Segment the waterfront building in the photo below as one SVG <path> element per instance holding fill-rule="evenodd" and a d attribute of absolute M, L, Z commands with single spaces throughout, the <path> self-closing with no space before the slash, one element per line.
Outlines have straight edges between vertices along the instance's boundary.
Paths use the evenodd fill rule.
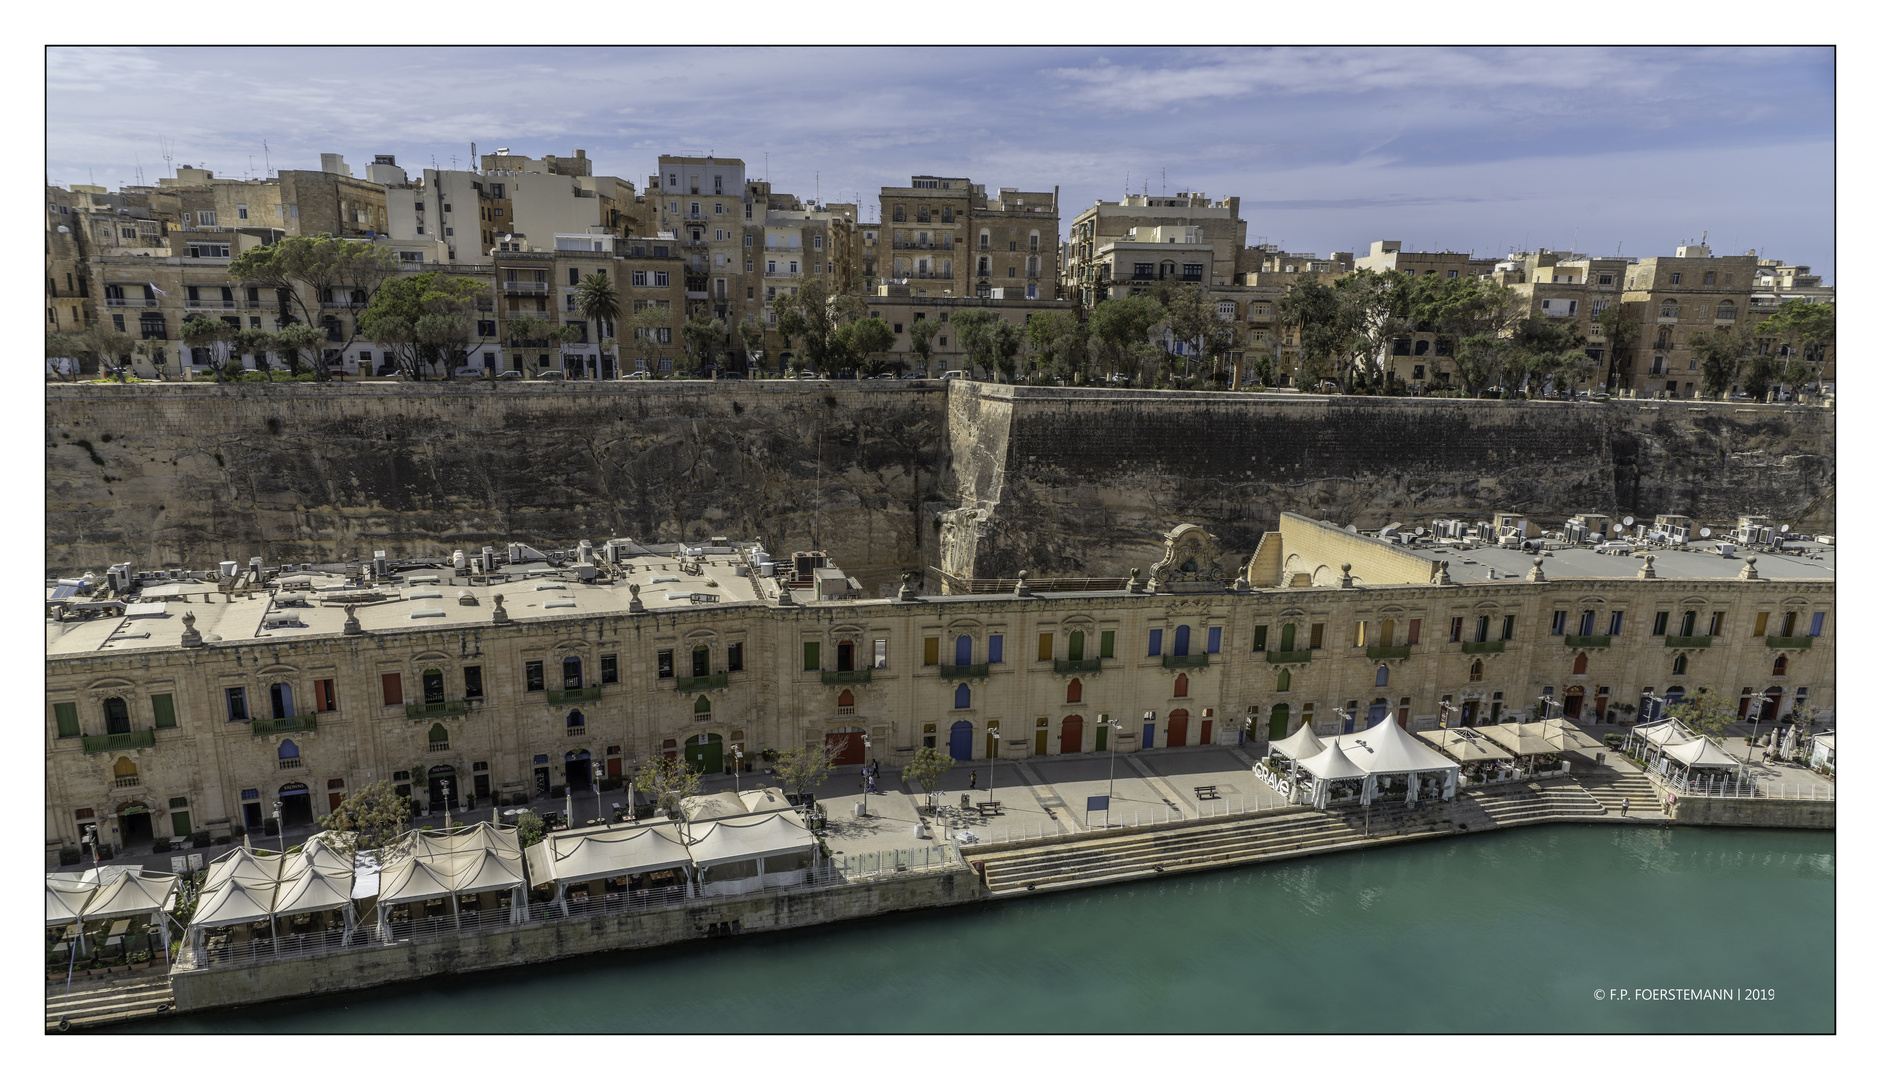
<path fill-rule="evenodd" d="M 828 745 L 843 764 L 861 763 L 863 733 L 890 768 L 929 745 L 968 759 L 1107 751 L 1109 718 L 1127 721 L 1121 751 L 1281 738 L 1305 725 L 1326 736 L 1388 718 L 1412 729 L 1537 717 L 1543 697 L 1582 722 L 1632 720 L 1705 685 L 1738 701 L 1741 716 L 1771 720 L 1796 708 L 1834 709 L 1833 559 L 1662 547 L 1630 557 L 1559 545 L 1541 554 L 1488 541 L 1392 542 L 1287 513 L 1239 569 L 1202 529 L 1186 524 L 1166 534 L 1163 560 L 1127 581 L 1081 582 L 1077 592 L 1018 582 L 1006 590 L 860 600 L 860 587 L 820 552 L 773 560 L 757 545 L 716 539 L 690 548 L 618 540 L 549 558 L 521 544 L 454 563 L 272 568 L 226 561 L 213 577 L 114 566 L 97 586 L 62 584 L 48 600 L 45 676 L 47 851 L 77 845 L 90 824 L 111 844 L 262 826 L 278 799 L 290 827 L 326 813 L 359 785 L 387 779 L 423 806 L 451 800 L 588 790 L 594 767 L 615 778 L 659 755 L 711 772 L 792 744 Z"/>

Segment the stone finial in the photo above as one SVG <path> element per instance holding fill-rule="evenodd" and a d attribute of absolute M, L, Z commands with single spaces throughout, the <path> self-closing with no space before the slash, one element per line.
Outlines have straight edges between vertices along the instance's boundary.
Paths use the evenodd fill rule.
<path fill-rule="evenodd" d="M 1546 579 L 1543 567 L 1543 560 L 1540 556 L 1533 559 L 1532 567 L 1527 576 L 1527 580 L 1533 582 L 1544 582 Z"/>
<path fill-rule="evenodd" d="M 1341 576 L 1339 580 L 1339 588 L 1350 588 L 1354 585 L 1351 573 L 1351 563 L 1342 563 L 1341 570 Z"/>
<path fill-rule="evenodd" d="M 355 613 L 356 605 L 345 605 L 344 610 L 346 617 L 342 630 L 344 636 L 358 636 L 364 633 Z"/>
<path fill-rule="evenodd" d="M 645 611 L 644 605 L 640 598 L 640 592 L 641 586 L 637 583 L 629 583 L 630 599 L 628 609 L 630 613 L 640 613 Z"/>
<path fill-rule="evenodd" d="M 914 575 L 910 572 L 902 572 L 901 577 L 901 585 L 896 597 L 897 601 L 915 601 L 919 596 L 913 584 Z"/>
<path fill-rule="evenodd" d="M 1130 577 L 1127 587 L 1128 592 L 1133 593 L 1142 593 L 1144 588 L 1141 578 L 1140 569 L 1136 567 L 1132 567 L 1130 571 Z"/>
<path fill-rule="evenodd" d="M 195 613 L 186 611 L 183 616 L 184 629 L 181 636 L 180 645 L 185 648 L 200 648 L 203 644 L 202 634 L 194 629 L 196 618 Z"/>
<path fill-rule="evenodd" d="M 500 594 L 494 594 L 493 601 L 492 619 L 494 624 L 505 624 L 511 620 L 504 606 L 504 596 Z"/>
<path fill-rule="evenodd" d="M 1028 584 L 1028 571 L 1022 570 L 1018 574 L 1017 581 L 1013 591 L 1013 595 L 1018 596 L 1028 596 L 1032 595 Z"/>
<path fill-rule="evenodd" d="M 1636 576 L 1640 579 L 1655 579 L 1657 576 L 1654 567 L 1655 555 L 1648 554 L 1644 558 L 1643 564 Z"/>
<path fill-rule="evenodd" d="M 1744 580 L 1758 580 L 1759 576 L 1755 565 L 1757 561 L 1755 557 L 1749 557 L 1744 560 L 1744 565 L 1739 571 L 1738 578 Z"/>
<path fill-rule="evenodd" d="M 1436 566 L 1432 578 L 1432 584 L 1447 585 L 1453 584 L 1449 574 L 1450 561 L 1439 561 Z"/>
<path fill-rule="evenodd" d="M 797 602 L 788 583 L 780 580 L 778 584 L 778 606 L 795 606 Z"/>

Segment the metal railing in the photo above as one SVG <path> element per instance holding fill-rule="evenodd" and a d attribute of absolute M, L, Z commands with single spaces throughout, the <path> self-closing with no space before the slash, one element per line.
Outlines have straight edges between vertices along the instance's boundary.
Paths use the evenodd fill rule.
<path fill-rule="evenodd" d="M 1754 777 L 1738 777 L 1734 775 L 1678 778 L 1658 778 L 1679 794 L 1712 798 L 1758 798 L 1815 801 L 1835 801 L 1835 785 L 1829 784 L 1770 783 Z"/>
<path fill-rule="evenodd" d="M 264 737 L 277 734 L 317 730 L 317 718 L 313 715 L 301 715 L 292 717 L 273 719 L 256 718 L 250 722 L 252 737 Z"/>
<path fill-rule="evenodd" d="M 1767 647 L 1777 649 L 1808 649 L 1813 643 L 1814 639 L 1806 636 L 1799 637 L 1767 636 L 1764 641 Z"/>
<path fill-rule="evenodd" d="M 154 297 L 148 298 L 106 298 L 106 307 L 157 307 L 159 303 L 158 299 Z"/>
<path fill-rule="evenodd" d="M 537 293 L 546 294 L 549 290 L 549 284 L 545 281 L 505 281 L 500 284 L 504 292 L 519 293 Z"/>
<path fill-rule="evenodd" d="M 1373 660 L 1386 659 L 1407 659 L 1410 653 L 1410 646 L 1366 646 L 1366 654 L 1368 658 Z"/>
<path fill-rule="evenodd" d="M 955 851 L 951 846 L 933 845 L 921 847 L 833 856 L 829 869 L 839 874 L 845 881 L 854 881 L 920 870 L 939 870 L 951 865 L 959 865 L 955 857 Z"/>
<path fill-rule="evenodd" d="M 956 247 L 952 242 L 931 241 L 927 242 L 915 241 L 892 241 L 892 249 L 897 250 L 934 250 L 951 251 Z"/>
<path fill-rule="evenodd" d="M 1057 674 L 1094 672 L 1100 672 L 1102 668 L 1102 658 L 1088 658 L 1072 660 L 1054 660 L 1054 672 Z"/>
<path fill-rule="evenodd" d="M 464 714 L 467 710 L 467 702 L 459 700 L 408 705 L 404 708 L 408 719 L 420 719 Z"/>
<path fill-rule="evenodd" d="M 1485 654 L 1502 653 L 1505 649 L 1506 641 L 1484 641 L 1480 642 L 1462 642 L 1462 653 L 1467 654 Z"/>
<path fill-rule="evenodd" d="M 547 699 L 549 704 L 562 704 L 599 701 L 602 696 L 602 687 L 598 685 L 584 688 L 558 690 L 548 690 Z"/>
<path fill-rule="evenodd" d="M 125 733 L 111 734 L 100 736 L 84 736 L 81 740 L 82 751 L 86 754 L 91 754 L 139 748 L 146 748 L 154 746 L 154 730 L 144 730 Z"/>
<path fill-rule="evenodd" d="M 872 669 L 859 669 L 861 670 L 837 671 L 826 670 L 821 672 L 821 681 L 825 685 L 860 684 L 872 683 Z"/>
<path fill-rule="evenodd" d="M 1162 660 L 1162 666 L 1167 670 L 1194 668 L 1207 668 L 1210 663 L 1210 655 L 1206 653 L 1186 655 L 1163 655 Z"/>
<path fill-rule="evenodd" d="M 728 684 L 728 673 L 719 673 L 699 676 L 686 676 L 675 678 L 675 691 L 682 693 L 688 693 L 699 690 L 724 689 Z"/>
<path fill-rule="evenodd" d="M 237 302 L 232 299 L 186 299 L 185 307 L 189 309 L 223 309 L 232 310 L 237 308 Z"/>

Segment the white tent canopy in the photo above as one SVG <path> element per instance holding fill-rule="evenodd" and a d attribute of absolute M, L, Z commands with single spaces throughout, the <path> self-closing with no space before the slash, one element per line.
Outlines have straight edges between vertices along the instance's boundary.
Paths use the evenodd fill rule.
<path fill-rule="evenodd" d="M 98 886 L 90 883 L 59 879 L 49 873 L 46 884 L 46 926 L 52 926 L 76 922 L 80 920 L 84 908 L 97 890 Z"/>
<path fill-rule="evenodd" d="M 1415 803 L 1419 797 L 1420 774 L 1431 773 L 1440 778 L 1442 798 L 1454 798 L 1460 768 L 1457 763 L 1429 748 L 1388 717 L 1364 731 L 1340 735 L 1334 740 L 1349 759 L 1364 768 L 1368 775 L 1361 798 L 1368 804 L 1376 794 L 1380 776 L 1406 775 L 1408 786 L 1405 803 Z"/>
<path fill-rule="evenodd" d="M 705 795 L 693 796 L 681 800 L 679 806 L 681 815 L 687 822 L 701 822 L 743 816 L 750 812 L 738 795 L 731 792 L 719 792 Z"/>
<path fill-rule="evenodd" d="M 1544 737 L 1539 723 L 1506 723 L 1476 727 L 1476 730 L 1517 757 L 1554 753 L 1561 749 Z"/>
<path fill-rule="evenodd" d="M 380 935 L 389 941 L 390 934 L 386 924 L 390 906 L 451 897 L 453 920 L 458 919 L 458 894 L 510 891 L 510 921 L 521 922 L 526 916 L 525 879 L 522 852 L 513 829 L 480 822 L 446 831 L 412 831 L 385 850 L 379 874 L 378 913 Z"/>
<path fill-rule="evenodd" d="M 774 884 L 800 883 L 816 849 L 816 840 L 794 812 L 780 812 L 771 814 L 717 820 L 689 846 L 689 854 L 699 873 L 702 892 L 708 895 L 742 893 Z"/>
<path fill-rule="evenodd" d="M 532 885 L 565 885 L 604 878 L 647 873 L 663 869 L 691 867 L 691 859 L 675 825 L 666 824 L 632 828 L 574 830 L 549 834 L 543 842 L 527 849 L 529 875 Z"/>
<path fill-rule="evenodd" d="M 345 911 L 349 926 L 351 919 L 351 896 L 354 874 L 351 861 L 328 847 L 320 835 L 305 842 L 301 852 L 288 857 L 283 864 L 281 880 L 277 888 L 273 908 L 274 915 L 290 915 L 335 909 Z"/>
<path fill-rule="evenodd" d="M 1367 774 L 1365 768 L 1350 759 L 1335 741 L 1332 745 L 1327 745 L 1320 753 L 1298 763 L 1300 769 L 1310 774 L 1314 778 L 1310 790 L 1310 803 L 1316 808 L 1325 809 L 1329 802 L 1332 783 L 1336 781 L 1363 779 Z"/>
<path fill-rule="evenodd" d="M 1299 730 L 1279 741 L 1270 744 L 1270 750 L 1281 755 L 1294 762 L 1301 762 L 1320 753 L 1325 749 L 1325 745 L 1313 732 L 1310 725 L 1303 725 Z"/>
<path fill-rule="evenodd" d="M 1631 733 L 1633 737 L 1640 738 L 1657 747 L 1662 747 L 1669 743 L 1674 744 L 1690 741 L 1697 736 L 1678 721 L 1669 719 L 1659 723 L 1635 727 Z"/>
<path fill-rule="evenodd" d="M 1604 744 L 1573 723 L 1563 718 L 1555 718 L 1540 723 L 1542 737 L 1560 750 L 1597 749 L 1603 748 Z"/>
<path fill-rule="evenodd" d="M 1699 738 L 1687 742 L 1665 747 L 1666 755 L 1690 768 L 1739 768 L 1742 763 L 1720 749 L 1708 739 Z"/>
<path fill-rule="evenodd" d="M 86 908 L 83 917 L 88 921 L 111 919 L 144 914 L 155 914 L 174 910 L 179 889 L 179 875 L 132 869 L 99 888 Z"/>
<path fill-rule="evenodd" d="M 1472 728 L 1447 728 L 1430 731 L 1418 731 L 1415 736 L 1463 763 L 1491 760 L 1508 760 L 1513 756 Z"/>

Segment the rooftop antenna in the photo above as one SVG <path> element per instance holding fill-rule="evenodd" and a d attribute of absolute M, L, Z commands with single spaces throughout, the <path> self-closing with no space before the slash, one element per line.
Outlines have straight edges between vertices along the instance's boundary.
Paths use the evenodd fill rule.
<path fill-rule="evenodd" d="M 143 173 L 141 166 L 141 159 L 140 155 L 134 154 L 134 161 L 136 165 L 135 173 L 137 186 L 141 187 L 145 184 Z"/>
<path fill-rule="evenodd" d="M 165 161 L 166 165 L 166 171 L 170 171 L 173 158 L 173 140 L 160 136 L 160 145 L 161 155 Z"/>
<path fill-rule="evenodd" d="M 1166 167 L 1161 170 L 1161 194 L 1166 196 L 1167 192 Z"/>
<path fill-rule="evenodd" d="M 272 173 L 271 162 L 269 155 L 269 148 L 267 143 L 264 139 L 264 172 L 268 173 Z"/>

